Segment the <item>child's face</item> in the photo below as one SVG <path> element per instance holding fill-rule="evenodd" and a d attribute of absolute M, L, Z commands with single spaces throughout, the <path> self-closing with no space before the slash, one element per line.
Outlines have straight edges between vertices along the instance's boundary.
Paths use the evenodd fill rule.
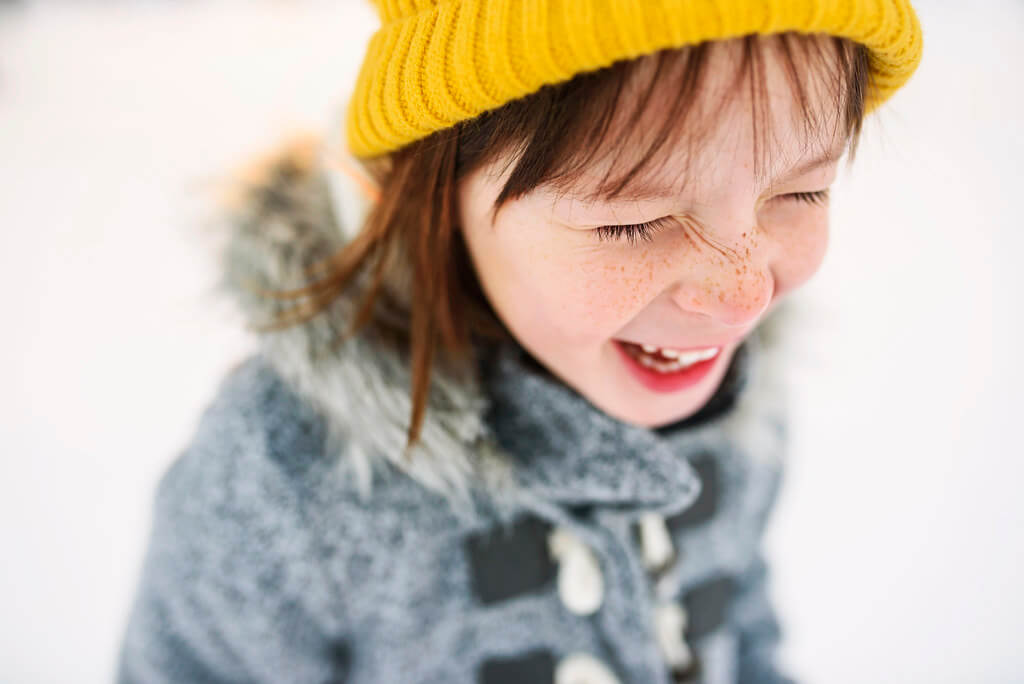
<path fill-rule="evenodd" d="M 839 132 L 830 144 L 806 147 L 802 130 L 793 115 L 798 105 L 787 84 L 778 55 L 764 52 L 774 125 L 773 166 L 762 184 L 755 177 L 749 98 L 741 97 L 700 144 L 700 156 L 688 165 L 682 146 L 661 148 L 661 154 L 672 155 L 660 177 L 677 184 L 681 169 L 694 168 L 684 189 L 659 199 L 589 204 L 542 189 L 503 205 L 492 228 L 488 211 L 507 177 L 494 175 L 502 163 L 471 173 L 459 189 L 461 227 L 481 285 L 496 312 L 521 344 L 550 371 L 606 413 L 635 425 L 658 427 L 696 413 L 715 392 L 737 347 L 780 298 L 807 281 L 818 269 L 826 249 L 828 227 L 827 206 L 786 195 L 824 190 L 835 180 L 837 160 L 794 175 L 786 173 L 828 151 L 842 153 L 846 143 Z M 618 340 L 678 349 L 720 348 L 717 356 L 686 374 L 656 375 L 663 382 L 642 380 L 643 367 L 620 352 Z M 658 221 L 649 241 L 618 238 L 599 239 L 596 227 Z M 701 98 L 713 97 L 733 68 L 713 59 Z M 810 96 L 824 107 L 825 91 L 816 85 Z M 663 113 L 665 93 L 658 93 L 659 102 L 648 114 Z M 661 120 L 640 128 L 656 131 Z M 587 176 L 597 182 L 605 168 Z"/>

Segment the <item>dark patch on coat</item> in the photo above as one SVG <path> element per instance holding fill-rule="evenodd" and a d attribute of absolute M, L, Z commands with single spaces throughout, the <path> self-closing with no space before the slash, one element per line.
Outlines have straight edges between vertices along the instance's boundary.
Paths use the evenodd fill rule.
<path fill-rule="evenodd" d="M 666 525 L 670 530 L 677 531 L 685 527 L 697 525 L 711 520 L 717 511 L 720 488 L 718 465 L 711 455 L 707 454 L 696 459 L 692 464 L 701 482 L 701 489 L 697 499 L 688 507 L 675 515 L 667 517 L 665 521 Z"/>
<path fill-rule="evenodd" d="M 557 574 L 557 565 L 550 555 L 546 541 L 551 528 L 550 523 L 534 516 L 527 515 L 519 518 L 508 526 L 497 526 L 488 531 L 468 536 L 463 543 L 471 573 L 471 582 L 474 592 L 483 605 L 490 604 L 542 589 L 554 580 Z"/>
<path fill-rule="evenodd" d="M 720 628 L 725 623 L 731 602 L 737 590 L 737 582 L 732 576 L 719 576 L 705 581 L 689 590 L 683 597 L 683 605 L 687 614 L 687 623 L 684 633 L 688 642 L 705 636 Z"/>
<path fill-rule="evenodd" d="M 551 651 L 544 649 L 537 649 L 517 656 L 504 658 L 492 658 L 481 663 L 477 670 L 477 684 L 554 684 L 555 659 Z"/>
<path fill-rule="evenodd" d="M 332 665 L 332 676 L 331 681 L 341 684 L 347 680 L 351 668 L 353 656 L 351 644 L 345 640 L 338 640 L 330 643 L 327 648 L 327 657 Z"/>

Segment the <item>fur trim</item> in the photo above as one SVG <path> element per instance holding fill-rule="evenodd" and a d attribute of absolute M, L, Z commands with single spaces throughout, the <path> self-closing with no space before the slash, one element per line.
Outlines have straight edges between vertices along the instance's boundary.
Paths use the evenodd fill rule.
<path fill-rule="evenodd" d="M 369 496 L 376 476 L 394 466 L 422 484 L 460 504 L 470 504 L 473 482 L 512 486 L 508 463 L 484 443 L 487 432 L 482 418 L 488 403 L 472 377 L 457 376 L 436 365 L 419 443 L 404 457 L 411 406 L 411 378 L 403 351 L 387 340 L 360 334 L 339 343 L 360 300 L 346 294 L 335 299 L 324 312 L 303 323 L 260 334 L 261 352 L 281 375 L 329 418 L 328 427 L 332 442 L 347 453 L 344 462 L 353 469 L 361 494 Z M 309 285 L 306 270 L 339 250 L 348 240 L 334 212 L 326 175 L 322 173 L 321 140 L 314 135 L 301 135 L 287 141 L 278 151 L 237 173 L 215 219 L 227 232 L 220 256 L 221 279 L 218 288 L 236 302 L 251 329 L 269 324 L 275 315 L 294 306 L 295 301 L 279 301 L 259 294 L 254 288 L 281 290 Z"/>
<path fill-rule="evenodd" d="M 303 323 L 259 334 L 262 354 L 283 377 L 326 416 L 331 443 L 345 454 L 341 466 L 352 468 L 359 491 L 369 497 L 377 475 L 399 471 L 451 501 L 457 509 L 477 508 L 474 490 L 480 485 L 490 493 L 504 491 L 504 502 L 488 496 L 487 501 L 498 509 L 530 494 L 514 472 L 512 459 L 496 447 L 483 417 L 490 404 L 476 378 L 435 363 L 420 442 L 404 457 L 411 402 L 411 383 L 406 351 L 385 339 L 362 333 L 339 343 L 359 301 L 346 293 L 332 301 L 325 311 Z M 309 285 L 306 270 L 339 250 L 355 232 L 343 227 L 324 156 L 329 148 L 316 134 L 302 134 L 287 141 L 281 148 L 236 175 L 213 220 L 224 229 L 226 240 L 220 254 L 220 290 L 237 304 L 251 329 L 271 323 L 275 315 L 295 304 L 259 295 L 257 289 L 284 290 Z M 780 308 L 758 327 L 751 345 L 756 351 L 750 385 L 732 413 L 718 425 L 693 431 L 696 438 L 737 444 L 753 454 L 777 455 L 784 430 L 785 397 L 781 369 Z"/>

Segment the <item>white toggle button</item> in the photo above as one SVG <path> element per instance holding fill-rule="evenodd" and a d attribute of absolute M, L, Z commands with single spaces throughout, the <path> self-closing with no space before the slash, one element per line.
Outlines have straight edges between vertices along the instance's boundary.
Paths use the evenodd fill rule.
<path fill-rule="evenodd" d="M 670 563 L 674 554 L 674 550 L 671 538 L 663 517 L 655 513 L 644 513 L 639 520 L 643 562 L 647 569 L 657 571 L 662 569 Z"/>
<path fill-rule="evenodd" d="M 558 527 L 549 534 L 548 544 L 551 555 L 557 560 L 559 567 L 557 582 L 559 595 L 564 605 L 572 612 L 579 615 L 589 615 L 597 611 L 603 601 L 604 583 L 597 557 L 578 537 L 564 527 Z"/>
<path fill-rule="evenodd" d="M 656 635 L 662 654 L 671 669 L 685 669 L 691 665 L 693 658 L 693 654 L 683 635 L 687 622 L 686 610 L 676 601 L 659 603 L 655 609 L 655 619 Z"/>
<path fill-rule="evenodd" d="M 574 653 L 563 658 L 557 665 L 554 679 L 556 684 L 619 684 L 619 680 L 611 670 L 604 664 L 591 655 L 584 653 Z"/>

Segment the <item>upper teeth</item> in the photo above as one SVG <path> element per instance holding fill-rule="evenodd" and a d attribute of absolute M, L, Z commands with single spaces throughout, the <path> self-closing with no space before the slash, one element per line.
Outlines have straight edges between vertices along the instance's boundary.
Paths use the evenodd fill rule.
<path fill-rule="evenodd" d="M 666 358 L 675 359 L 681 364 L 685 365 L 708 359 L 714 357 L 718 352 L 718 347 L 687 351 L 683 351 L 666 348 L 662 348 L 647 344 L 642 345 L 643 351 L 649 354 L 654 354 L 658 353 Z"/>

